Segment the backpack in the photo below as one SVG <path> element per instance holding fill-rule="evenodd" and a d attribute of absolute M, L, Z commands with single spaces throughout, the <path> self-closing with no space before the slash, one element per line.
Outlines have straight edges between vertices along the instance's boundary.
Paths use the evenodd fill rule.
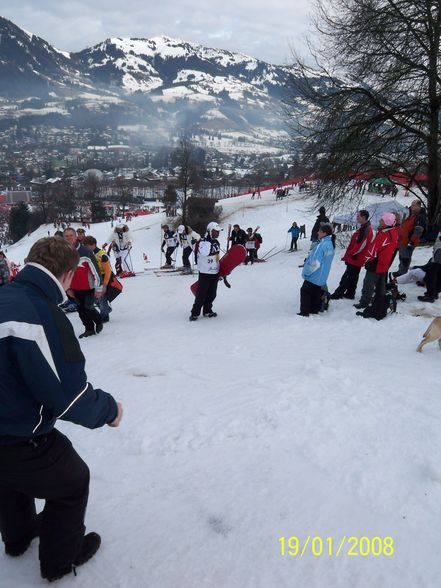
<path fill-rule="evenodd" d="M 263 240 L 261 235 L 259 233 L 255 233 L 255 238 L 261 245 L 263 241 Z"/>

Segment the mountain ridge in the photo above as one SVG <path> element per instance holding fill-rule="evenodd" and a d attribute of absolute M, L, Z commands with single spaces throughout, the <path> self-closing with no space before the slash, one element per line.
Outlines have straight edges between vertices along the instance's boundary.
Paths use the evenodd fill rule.
<path fill-rule="evenodd" d="M 0 109 L 0 120 L 17 119 L 32 116 L 43 123 L 60 124 L 64 121 L 76 124 L 82 113 L 87 117 L 92 112 L 97 121 L 114 125 L 145 124 L 160 133 L 178 129 L 252 133 L 257 127 L 286 138 L 285 123 L 282 113 L 283 102 L 293 90 L 293 70 L 288 66 L 276 66 L 250 56 L 169 37 L 165 35 L 148 38 L 113 37 L 77 52 L 66 52 L 52 46 L 43 39 L 18 27 L 6 19 L 0 16 L 0 94 L 5 102 Z M 32 112 L 23 106 L 31 96 L 35 98 Z"/>

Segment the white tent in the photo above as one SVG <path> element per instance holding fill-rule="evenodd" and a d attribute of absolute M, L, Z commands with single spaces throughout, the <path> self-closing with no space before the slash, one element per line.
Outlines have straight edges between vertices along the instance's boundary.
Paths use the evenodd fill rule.
<path fill-rule="evenodd" d="M 389 201 L 383 201 L 366 206 L 365 208 L 369 213 L 369 219 L 373 228 L 376 229 L 382 214 L 385 212 L 396 212 L 400 214 L 402 219 L 408 215 L 408 208 L 402 205 L 396 200 L 391 200 Z M 334 217 L 332 222 L 339 225 L 345 225 L 349 227 L 355 227 L 357 223 L 356 219 L 357 211 L 361 209 L 359 207 L 356 212 L 337 215 Z"/>

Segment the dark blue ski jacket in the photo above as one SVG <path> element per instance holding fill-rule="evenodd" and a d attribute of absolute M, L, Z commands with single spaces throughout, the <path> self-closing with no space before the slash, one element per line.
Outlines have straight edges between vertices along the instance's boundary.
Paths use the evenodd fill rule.
<path fill-rule="evenodd" d="M 64 294 L 61 285 L 47 269 L 38 264 L 31 263 L 26 265 L 11 284 L 0 288 L 0 445 L 13 444 L 51 432 L 57 419 L 66 420 L 90 428 L 96 428 L 113 421 L 117 415 L 117 405 L 112 396 L 88 383 L 85 371 L 85 361 L 71 324 L 58 305 L 64 300 Z"/>

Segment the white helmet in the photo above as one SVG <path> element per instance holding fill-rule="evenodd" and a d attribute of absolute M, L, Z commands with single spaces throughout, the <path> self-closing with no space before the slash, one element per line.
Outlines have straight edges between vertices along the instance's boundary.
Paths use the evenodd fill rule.
<path fill-rule="evenodd" d="M 181 225 L 178 226 L 177 230 L 178 234 L 182 234 L 185 230 L 185 226 L 181 224 Z"/>
<path fill-rule="evenodd" d="M 218 223 L 214 222 L 210 222 L 207 226 L 207 232 L 211 233 L 211 231 L 215 230 L 219 232 L 222 231 L 222 230 Z"/>

